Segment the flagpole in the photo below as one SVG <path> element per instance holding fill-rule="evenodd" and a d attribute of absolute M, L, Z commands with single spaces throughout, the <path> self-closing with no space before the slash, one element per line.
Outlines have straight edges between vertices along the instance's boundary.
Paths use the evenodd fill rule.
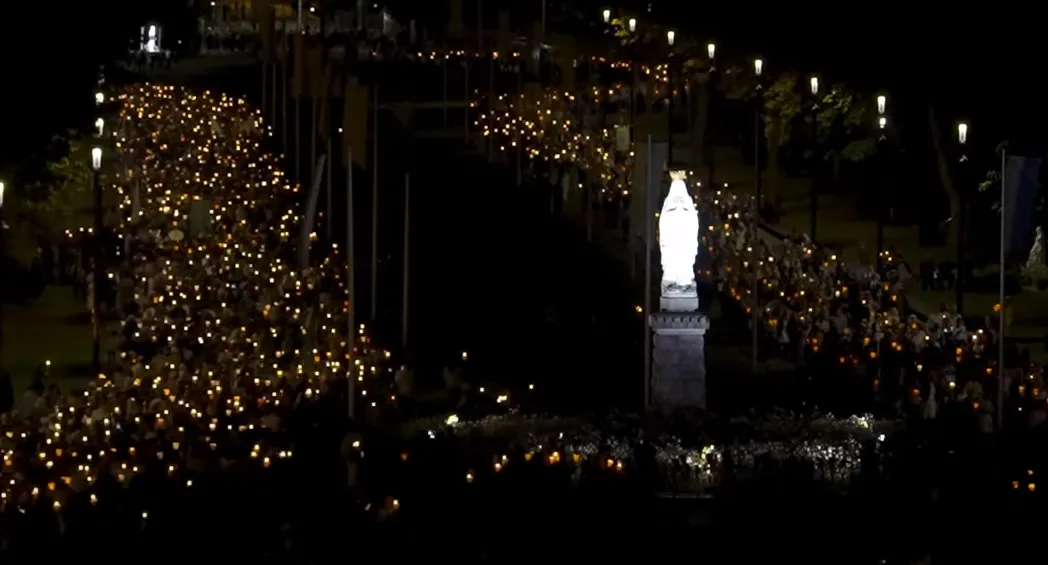
<path fill-rule="evenodd" d="M 477 0 L 477 41 L 478 57 L 483 57 L 487 56 L 489 60 L 489 97 L 488 102 L 489 108 L 494 106 L 492 98 L 493 92 L 493 75 L 494 67 L 492 53 L 485 54 L 485 37 L 483 23 L 483 0 Z M 494 131 L 491 135 L 482 139 L 488 161 L 491 162 L 493 158 L 493 139 Z"/>
<path fill-rule="evenodd" d="M 1006 192 L 1006 151 L 1002 147 L 1001 156 L 1000 174 L 1001 180 L 1001 209 L 999 263 L 999 301 L 1000 305 L 998 339 L 998 394 L 997 411 L 998 429 L 1003 431 L 1004 421 L 1004 406 L 1006 390 L 1005 385 L 1005 315 L 1006 306 L 1005 302 L 1006 230 L 1007 213 Z"/>
<path fill-rule="evenodd" d="M 347 269 L 348 327 L 347 346 L 350 356 L 347 360 L 348 396 L 348 413 L 351 420 L 355 417 L 355 381 L 353 374 L 354 359 L 352 358 L 357 334 L 355 318 L 355 275 L 354 206 L 353 173 L 352 146 L 348 150 L 347 171 L 347 217 L 346 222 L 347 254 Z"/>
<path fill-rule="evenodd" d="M 520 135 L 520 129 L 518 126 L 515 130 L 517 150 L 516 178 L 518 188 L 522 185 L 522 161 L 523 157 L 522 142 L 523 141 Z M 523 68 L 519 61 L 516 63 L 517 81 L 517 99 L 514 103 L 519 110 L 522 97 L 522 78 Z"/>
<path fill-rule="evenodd" d="M 271 65 L 272 73 L 271 82 L 270 86 L 271 90 L 270 97 L 270 115 L 269 119 L 271 125 L 276 123 L 277 119 L 277 72 L 277 62 L 275 59 Z"/>
<path fill-rule="evenodd" d="M 495 62 L 494 51 L 492 51 L 488 54 L 489 60 L 489 86 L 488 105 L 489 109 L 494 109 L 495 105 L 495 93 L 494 80 L 496 67 Z M 487 141 L 487 151 L 489 163 L 494 161 L 494 135 L 490 135 Z"/>
<path fill-rule="evenodd" d="M 594 220 L 593 216 L 592 195 L 593 186 L 589 180 L 587 179 L 585 190 L 584 201 L 586 208 L 585 212 L 586 228 L 587 242 L 593 242 L 593 227 Z"/>
<path fill-rule="evenodd" d="M 446 129 L 449 125 L 448 110 L 447 103 L 448 105 L 448 82 L 447 63 L 449 55 L 447 53 L 447 47 L 445 44 L 445 52 L 442 58 L 443 84 L 443 108 L 444 126 Z"/>
<path fill-rule="evenodd" d="M 409 300 L 410 236 L 410 172 L 406 172 L 404 178 L 404 207 L 403 262 L 402 329 L 402 347 L 406 348 L 408 340 L 409 306 Z"/>
<path fill-rule="evenodd" d="M 463 123 L 464 127 L 464 140 L 468 145 L 469 141 L 469 115 L 470 113 L 469 70 L 471 58 L 468 52 L 468 42 L 464 40 L 465 50 L 463 60 L 465 81 L 464 104 L 465 102 L 464 119 Z"/>
<path fill-rule="evenodd" d="M 282 151 L 286 158 L 289 153 L 288 134 L 289 130 L 288 125 L 288 109 L 289 105 L 287 103 L 289 83 L 289 66 L 291 61 L 290 48 L 285 49 L 285 60 L 282 66 L 283 74 L 281 103 L 282 125 Z"/>
<path fill-rule="evenodd" d="M 333 188 L 332 167 L 332 139 L 329 133 L 326 142 L 326 150 L 329 157 L 326 166 L 326 204 L 325 208 L 326 214 L 326 233 L 328 242 L 332 242 L 333 220 L 332 195 Z"/>
<path fill-rule="evenodd" d="M 295 176 L 295 180 L 301 184 L 301 138 L 301 104 L 303 85 L 298 83 L 295 98 L 295 148 L 294 155 L 295 161 L 294 166 Z M 299 60 L 300 56 L 296 49 L 295 58 L 295 65 L 301 64 Z M 304 69 L 300 71 L 296 71 L 296 78 L 300 74 L 304 74 Z M 304 82 L 302 79 L 299 83 Z"/>
<path fill-rule="evenodd" d="M 648 318 L 651 314 L 652 224 L 653 213 L 652 209 L 652 189 L 651 185 L 652 171 L 652 137 L 649 133 L 647 143 L 647 181 L 645 185 L 645 233 L 644 237 L 645 251 L 645 271 L 643 310 L 644 318 L 643 322 L 644 330 L 643 344 L 644 350 L 644 407 L 646 411 L 650 406 L 651 358 L 651 337 Z"/>
<path fill-rule="evenodd" d="M 261 68 L 261 103 L 260 107 L 264 115 L 268 107 L 267 93 L 268 91 L 267 84 L 268 74 L 268 63 L 265 58 L 263 58 Z"/>
<path fill-rule="evenodd" d="M 544 44 L 544 40 L 546 32 L 546 0 L 540 0 L 541 6 L 541 25 L 542 41 Z"/>
<path fill-rule="evenodd" d="M 378 236 L 379 202 L 378 198 L 379 192 L 379 172 L 378 168 L 379 162 L 378 150 L 379 146 L 379 89 L 376 83 L 374 90 L 374 111 L 372 165 L 372 214 L 371 255 L 371 301 L 370 306 L 372 324 L 377 320 L 378 256 Z"/>
<path fill-rule="evenodd" d="M 752 295 L 753 299 L 752 314 L 752 363 L 754 374 L 758 369 L 759 325 L 760 321 L 759 304 L 760 281 L 759 272 L 760 257 L 758 256 L 760 243 L 759 235 L 761 216 L 761 177 L 759 156 L 760 152 L 760 99 L 757 99 L 757 104 L 754 116 L 755 131 L 754 142 L 754 169 L 756 193 L 755 204 L 755 220 L 754 229 L 757 236 L 753 246 L 754 252 L 751 257 L 753 273 L 753 281 Z"/>
<path fill-rule="evenodd" d="M 311 105 L 311 145 L 310 143 L 311 157 L 310 164 L 311 170 L 311 175 L 316 175 L 317 145 L 317 132 L 318 110 L 317 98 L 315 95 L 310 97 Z M 311 177 L 311 183 L 316 180 Z"/>

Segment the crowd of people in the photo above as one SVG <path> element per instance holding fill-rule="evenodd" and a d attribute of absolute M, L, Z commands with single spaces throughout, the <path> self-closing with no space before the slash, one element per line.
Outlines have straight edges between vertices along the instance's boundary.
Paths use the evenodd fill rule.
<path fill-rule="evenodd" d="M 345 414 L 347 373 L 357 381 L 356 399 L 363 409 L 388 400 L 391 377 L 384 352 L 373 348 L 361 330 L 349 330 L 344 267 L 334 255 L 315 265 L 301 266 L 291 260 L 300 220 L 294 206 L 296 189 L 262 148 L 260 115 L 242 100 L 212 93 L 199 93 L 168 86 L 141 85 L 119 92 L 121 109 L 113 128 L 125 170 L 115 173 L 126 213 L 139 203 L 138 214 L 127 218 L 123 231 L 132 253 L 121 266 L 108 265 L 110 272 L 125 272 L 119 299 L 123 321 L 117 358 L 80 394 L 41 393 L 36 402 L 0 416 L 0 450 L 3 454 L 0 506 L 6 534 L 16 532 L 29 522 L 47 522 L 55 532 L 73 526 L 63 508 L 77 508 L 77 527 L 112 512 L 140 515 L 143 524 L 152 510 L 120 493 L 138 489 L 191 489 L 218 468 L 253 477 L 253 470 L 287 466 L 299 450 L 288 431 L 291 423 L 314 404 L 336 402 L 340 407 L 325 413 Z M 355 344 L 346 341 L 349 335 L 361 337 Z"/>
<path fill-rule="evenodd" d="M 779 239 L 756 226 L 751 198 L 719 191 L 706 199 L 725 222 L 708 226 L 708 247 L 720 251 L 716 277 L 727 294 L 739 301 L 747 313 L 758 307 L 763 348 L 778 351 L 821 380 L 845 386 L 830 388 L 839 392 L 851 384 L 857 406 L 889 414 L 906 414 L 927 419 L 969 415 L 981 431 L 992 432 L 999 393 L 999 374 L 1003 374 L 1005 423 L 1036 425 L 1044 421 L 1046 412 L 1043 370 L 1022 351 L 1006 348 L 1005 369 L 998 371 L 999 338 L 993 329 L 968 330 L 960 313 L 945 307 L 928 319 L 908 309 L 903 284 L 908 273 L 891 251 L 885 252 L 880 267 L 845 262 L 835 251 L 800 238 Z M 988 320 L 986 329 L 997 325 Z"/>

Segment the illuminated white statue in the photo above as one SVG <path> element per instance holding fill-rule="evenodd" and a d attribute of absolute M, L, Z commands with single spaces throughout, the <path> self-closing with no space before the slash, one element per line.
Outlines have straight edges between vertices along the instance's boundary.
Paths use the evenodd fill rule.
<path fill-rule="evenodd" d="M 684 180 L 686 175 L 682 172 L 671 172 L 671 183 L 669 192 L 663 204 L 659 219 L 659 238 L 661 254 L 662 277 L 661 284 L 663 296 L 694 294 L 696 290 L 694 266 L 698 249 L 699 220 L 698 213 Z"/>

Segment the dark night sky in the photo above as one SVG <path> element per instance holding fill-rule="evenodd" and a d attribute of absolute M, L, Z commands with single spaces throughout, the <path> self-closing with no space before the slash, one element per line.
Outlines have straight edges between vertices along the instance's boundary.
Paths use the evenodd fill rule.
<path fill-rule="evenodd" d="M 0 93 L 0 171 L 18 163 L 53 135 L 67 128 L 89 125 L 93 118 L 93 93 L 98 66 L 119 56 L 140 25 L 151 18 L 179 12 L 185 9 L 185 0 L 156 0 L 152 2 L 136 2 L 132 0 L 106 0 L 100 3 L 15 2 L 5 8 L 5 22 L 9 31 L 0 35 L 0 67 L 3 79 Z"/>
<path fill-rule="evenodd" d="M 722 58 L 746 63 L 759 53 L 770 72 L 782 66 L 820 74 L 825 84 L 838 79 L 863 92 L 887 90 L 898 119 L 912 127 L 923 118 L 926 101 L 933 98 L 943 121 L 970 120 L 973 142 L 993 146 L 1002 138 L 1021 139 L 1043 151 L 1043 128 L 1048 125 L 1042 91 L 1044 67 L 1037 59 L 1047 45 L 1038 32 L 1039 18 L 1018 9 L 997 13 L 927 10 L 912 16 L 906 5 L 876 3 L 774 4 L 653 1 L 653 14 L 639 19 L 670 23 L 688 35 L 717 41 Z M 152 17 L 167 17 L 185 8 L 184 0 L 159 0 L 151 3 L 111 0 L 101 4 L 65 3 L 59 9 L 52 3 L 18 2 L 9 7 L 7 22 L 23 22 L 35 32 L 0 34 L 0 63 L 5 81 L 0 91 L 0 162 L 16 159 L 32 144 L 34 135 L 50 135 L 56 128 L 90 122 L 92 79 L 98 62 L 113 58 L 140 23 Z M 570 4 L 577 13 L 592 13 L 596 22 L 603 7 L 634 5 L 643 12 L 649 3 L 642 0 L 573 0 Z M 539 0 L 484 0 L 486 19 L 493 19 L 503 3 L 526 19 L 540 8 Z M 436 1 L 402 0 L 392 3 L 418 12 L 421 18 L 444 20 Z M 463 0 L 467 21 L 475 16 L 475 2 Z M 548 0 L 551 19 L 560 9 L 558 0 Z"/>
<path fill-rule="evenodd" d="M 783 65 L 824 76 L 828 81 L 839 80 L 858 91 L 886 90 L 893 101 L 911 110 L 933 99 L 944 121 L 970 120 L 974 137 L 1044 139 L 1043 128 L 1048 125 L 1041 89 L 1045 72 L 1039 60 L 1046 44 L 1041 38 L 1038 19 L 1019 10 L 996 14 L 926 11 L 913 16 L 902 5 L 890 6 L 873 2 L 854 4 L 751 4 L 750 3 L 666 3 L 669 9 L 680 12 L 667 14 L 667 21 L 678 22 L 697 37 L 717 40 L 726 57 L 748 59 L 760 53 L 768 69 Z"/>

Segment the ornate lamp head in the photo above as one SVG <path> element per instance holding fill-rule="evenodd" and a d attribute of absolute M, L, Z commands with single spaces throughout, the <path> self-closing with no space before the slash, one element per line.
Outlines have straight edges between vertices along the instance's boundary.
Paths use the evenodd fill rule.
<path fill-rule="evenodd" d="M 668 173 L 672 181 L 686 181 L 688 175 L 687 171 L 681 170 L 672 170 Z"/>

